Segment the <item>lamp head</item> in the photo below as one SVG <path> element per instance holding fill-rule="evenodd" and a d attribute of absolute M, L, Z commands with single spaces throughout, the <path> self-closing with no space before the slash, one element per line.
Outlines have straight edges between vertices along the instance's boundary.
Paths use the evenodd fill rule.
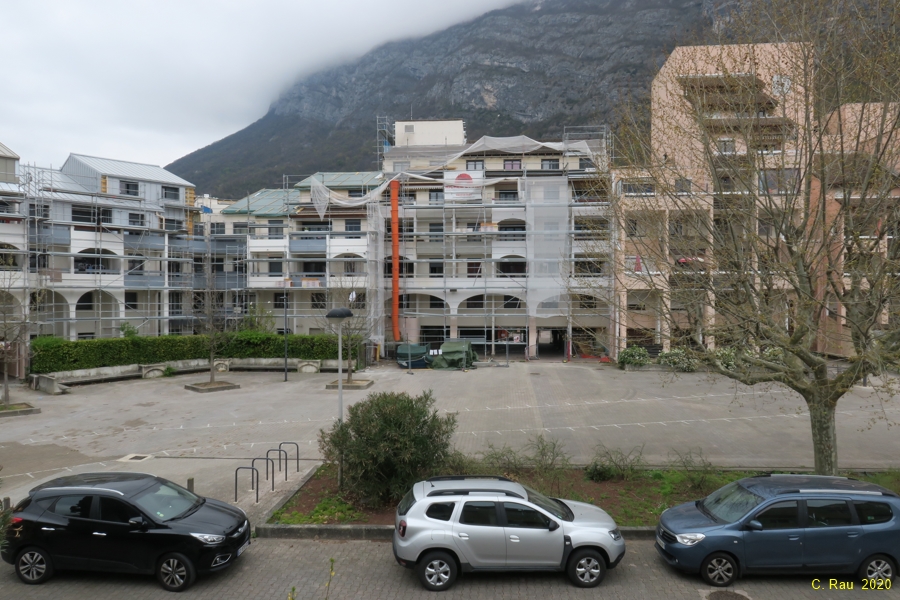
<path fill-rule="evenodd" d="M 326 314 L 326 318 L 330 323 L 334 324 L 338 324 L 344 321 L 345 319 L 353 317 L 353 313 L 347 308 L 336 308 L 331 310 Z"/>

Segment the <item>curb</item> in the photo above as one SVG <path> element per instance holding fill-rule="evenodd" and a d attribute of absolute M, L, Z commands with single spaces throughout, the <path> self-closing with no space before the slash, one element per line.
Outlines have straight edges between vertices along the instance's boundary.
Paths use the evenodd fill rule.
<path fill-rule="evenodd" d="M 21 409 L 0 411 L 0 418 L 14 417 L 41 413 L 41 409 L 36 407 L 30 407 Z"/>
<path fill-rule="evenodd" d="M 394 527 L 390 525 L 278 525 L 262 524 L 255 527 L 257 538 L 299 539 L 314 540 L 366 540 L 387 541 L 392 539 Z M 655 527 L 619 527 L 620 532 L 626 540 L 655 540 Z"/>

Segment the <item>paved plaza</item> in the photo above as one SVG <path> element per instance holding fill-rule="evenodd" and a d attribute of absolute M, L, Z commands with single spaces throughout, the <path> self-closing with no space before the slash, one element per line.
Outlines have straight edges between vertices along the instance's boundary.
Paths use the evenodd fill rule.
<path fill-rule="evenodd" d="M 374 391 L 434 391 L 439 411 L 458 414 L 457 448 L 469 453 L 483 451 L 488 444 L 521 446 L 538 433 L 562 439 L 576 463 L 588 463 L 598 443 L 625 450 L 642 445 L 648 464 L 665 465 L 671 451 L 698 448 L 716 465 L 768 469 L 800 468 L 812 466 L 810 425 L 800 397 L 780 386 L 749 388 L 706 374 L 673 375 L 655 372 L 625 372 L 597 364 L 540 361 L 461 372 L 418 371 L 411 375 L 389 364 L 355 375 L 376 381 L 370 390 L 344 392 L 346 406 Z M 245 475 L 239 480 L 239 503 L 256 523 L 289 496 L 318 461 L 317 433 L 337 417 L 337 392 L 324 390 L 335 374 L 292 375 L 285 384 L 280 373 L 230 373 L 223 378 L 242 385 L 240 390 L 209 394 L 186 392 L 184 384 L 203 380 L 203 374 L 75 387 L 65 396 L 48 396 L 22 388 L 14 389 L 14 401 L 25 400 L 43 409 L 40 415 L 0 419 L 1 495 L 17 501 L 34 485 L 62 474 L 87 471 L 134 470 L 154 473 L 182 483 L 194 477 L 198 493 L 234 501 L 234 470 L 286 440 L 300 444 L 300 467 L 292 461 L 287 482 L 279 472 L 274 494 L 264 480 L 258 505 Z M 338 560 L 331 598 L 429 597 L 410 573 L 394 564 L 389 545 L 369 542 L 343 543 L 258 539 L 236 569 L 201 580 L 186 596 L 200 598 L 285 598 L 291 586 L 298 586 L 298 598 L 323 598 L 328 556 Z M 658 561 L 650 542 L 630 542 L 628 558 L 597 591 L 579 591 L 559 576 L 482 575 L 467 577 L 445 597 L 509 597 L 712 598 L 699 579 L 676 575 Z M 838 430 L 840 461 L 844 468 L 900 467 L 898 436 L 882 418 L 900 423 L 900 405 L 879 397 L 872 389 L 858 387 L 839 403 Z M 20 585 L 9 566 L 0 565 L 0 598 L 169 598 L 151 579 L 68 573 L 37 589 Z M 847 592 L 812 591 L 809 578 L 761 578 L 742 581 L 736 589 L 753 598 L 845 597 Z M 149 457 L 141 461 L 121 461 L 134 454 Z"/>

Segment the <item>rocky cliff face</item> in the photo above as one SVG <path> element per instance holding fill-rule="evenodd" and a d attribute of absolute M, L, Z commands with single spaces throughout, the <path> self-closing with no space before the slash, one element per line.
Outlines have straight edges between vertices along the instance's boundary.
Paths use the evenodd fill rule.
<path fill-rule="evenodd" d="M 355 62 L 319 72 L 296 83 L 275 102 L 263 118 L 243 130 L 172 163 L 166 168 L 198 185 L 198 191 L 224 197 L 238 197 L 264 186 L 281 186 L 282 173 L 307 174 L 320 170 L 375 170 L 375 117 L 379 115 L 395 118 L 466 118 L 470 141 L 484 134 L 507 135 L 525 134 L 544 139 L 560 138 L 564 125 L 607 123 L 617 102 L 626 96 L 646 94 L 652 74 L 674 44 L 709 26 L 714 11 L 712 0 L 531 0 L 422 38 L 393 42 L 373 50 Z"/>

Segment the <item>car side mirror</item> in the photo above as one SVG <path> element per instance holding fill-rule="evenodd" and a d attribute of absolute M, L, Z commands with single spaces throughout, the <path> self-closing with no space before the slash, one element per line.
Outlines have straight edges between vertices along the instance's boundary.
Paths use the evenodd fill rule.
<path fill-rule="evenodd" d="M 745 527 L 746 529 L 754 531 L 763 531 L 763 526 L 760 521 L 755 519 L 748 522 Z"/>
<path fill-rule="evenodd" d="M 147 528 L 147 524 L 143 518 L 139 516 L 133 518 L 128 521 L 128 523 L 132 529 L 137 529 L 144 530 Z"/>
<path fill-rule="evenodd" d="M 556 521 L 552 520 L 551 520 L 548 527 L 549 531 L 556 531 L 560 526 Z"/>

